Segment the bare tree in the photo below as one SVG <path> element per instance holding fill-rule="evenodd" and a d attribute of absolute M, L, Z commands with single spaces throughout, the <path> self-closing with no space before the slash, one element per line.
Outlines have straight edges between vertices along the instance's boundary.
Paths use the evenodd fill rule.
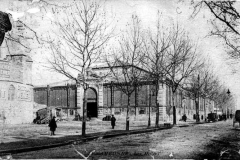
<path fill-rule="evenodd" d="M 211 71 L 210 72 L 207 68 L 205 72 L 208 73 L 204 75 L 206 75 L 204 79 L 203 77 L 203 85 L 200 91 L 201 91 L 200 94 L 201 92 L 200 96 L 204 98 L 204 113 L 206 118 L 206 99 L 213 100 L 214 100 L 213 97 L 215 91 L 219 86 L 219 80 L 217 76 Z"/>
<path fill-rule="evenodd" d="M 216 111 L 216 113 L 218 109 L 222 109 L 222 110 L 226 109 L 227 105 L 233 103 L 234 103 L 232 97 L 233 96 L 228 95 L 226 86 L 220 83 L 220 82 L 217 76 L 212 73 L 210 73 L 207 78 L 206 78 L 203 86 L 201 89 L 201 96 L 205 98 L 207 98 L 215 102 Z"/>
<path fill-rule="evenodd" d="M 166 62 L 162 67 L 166 76 L 166 82 L 169 86 L 172 93 L 171 100 L 172 98 L 172 102 L 171 106 L 173 110 L 173 124 L 176 124 L 176 111 L 175 100 L 177 89 L 181 87 L 184 83 L 184 80 L 190 76 L 194 71 L 202 65 L 199 60 L 199 56 L 198 56 L 196 51 L 196 47 L 191 41 L 188 37 L 184 30 L 179 28 L 178 25 L 175 27 L 173 27 L 172 34 L 171 43 L 166 52 Z"/>
<path fill-rule="evenodd" d="M 113 59 L 107 59 L 107 62 L 111 72 L 112 76 L 112 80 L 116 82 L 115 86 L 127 95 L 127 101 L 126 124 L 126 130 L 129 130 L 129 120 L 130 98 L 132 94 L 132 93 L 137 92 L 137 88 L 139 87 L 140 82 L 144 80 L 144 73 L 148 73 L 142 69 L 141 64 L 142 66 L 143 54 L 143 45 L 144 39 L 142 29 L 140 25 L 140 21 L 138 17 L 136 15 L 132 15 L 132 20 L 130 24 L 128 24 L 129 28 L 121 37 L 119 41 L 119 50 L 117 47 L 115 50 Z"/>
<path fill-rule="evenodd" d="M 166 75 L 163 66 L 166 66 L 166 52 L 169 47 L 170 47 L 171 43 L 171 35 L 170 31 L 169 31 L 161 25 L 160 20 L 161 18 L 158 11 L 158 16 L 157 21 L 155 27 L 155 32 L 149 29 L 148 40 L 145 44 L 146 51 L 145 53 L 144 66 L 151 74 L 150 80 L 153 80 L 156 96 L 155 102 L 156 104 L 156 117 L 155 126 L 158 127 L 159 125 L 159 107 L 160 107 L 157 96 L 159 93 L 159 89 L 160 85 L 164 83 L 163 80 Z"/>
<path fill-rule="evenodd" d="M 184 84 L 186 78 L 187 78 L 201 65 L 198 61 L 198 57 L 196 52 L 196 48 L 195 46 L 188 37 L 186 33 L 183 29 L 180 29 L 178 25 L 174 26 L 168 30 L 160 26 L 159 16 L 156 27 L 156 33 L 150 34 L 150 38 L 149 42 L 145 45 L 147 49 L 146 59 L 144 63 L 146 68 L 152 73 L 151 77 L 154 81 L 157 94 L 158 96 L 159 85 L 164 83 L 169 86 L 172 93 L 171 100 L 172 104 L 170 104 L 173 109 L 173 123 L 176 124 L 175 102 L 175 98 L 177 90 Z M 157 113 L 156 114 L 156 126 L 158 126 L 159 116 L 159 103 L 156 98 Z"/>
<path fill-rule="evenodd" d="M 239 44 L 240 32 L 239 23 L 240 25 L 240 18 L 239 9 L 237 1 L 234 0 L 230 1 L 210 1 L 203 0 L 199 1 L 192 1 L 192 6 L 193 4 L 194 10 L 192 16 L 192 17 L 196 17 L 196 16 L 201 10 L 206 9 L 210 11 L 210 12 L 214 17 L 214 19 L 211 19 L 211 23 L 213 27 L 213 28 L 210 34 L 211 35 L 219 37 L 223 40 L 224 40 L 227 47 L 228 47 L 228 51 L 229 55 L 235 58 L 239 59 L 240 55 L 240 48 Z"/>
<path fill-rule="evenodd" d="M 217 81 L 214 80 L 216 80 L 215 77 L 209 69 L 210 67 L 206 65 L 201 66 L 203 67 L 197 69 L 188 79 L 188 83 L 182 88 L 187 91 L 186 94 L 187 96 L 195 100 L 196 118 L 196 122 L 199 122 L 200 120 L 199 114 L 200 104 L 200 98 L 204 98 L 204 102 L 205 100 L 205 98 L 210 98 L 211 95 L 214 88 L 212 87 L 217 87 L 212 83 Z M 205 112 L 205 109 L 204 110 Z M 206 117 L 206 114 L 205 115 Z"/>
<path fill-rule="evenodd" d="M 227 104 L 228 103 L 232 101 L 233 99 L 230 98 L 232 97 L 227 94 L 227 90 L 226 87 L 222 86 L 223 87 L 218 88 L 217 92 L 216 92 L 214 97 L 216 106 L 218 109 L 222 109 L 222 111 L 226 108 Z"/>
<path fill-rule="evenodd" d="M 54 71 L 76 81 L 77 84 L 83 86 L 84 90 L 83 110 L 82 129 L 82 135 L 85 136 L 86 122 L 86 92 L 88 88 L 87 82 L 87 73 L 88 69 L 94 65 L 103 53 L 105 47 L 112 35 L 113 29 L 108 26 L 105 22 L 104 16 L 100 4 L 94 1 L 81 0 L 72 3 L 74 4 L 69 8 L 61 8 L 61 12 L 55 12 L 56 19 L 54 22 L 55 27 L 59 30 L 56 33 L 55 37 L 49 37 L 48 46 L 51 56 L 48 61 L 51 66 L 50 68 Z"/>

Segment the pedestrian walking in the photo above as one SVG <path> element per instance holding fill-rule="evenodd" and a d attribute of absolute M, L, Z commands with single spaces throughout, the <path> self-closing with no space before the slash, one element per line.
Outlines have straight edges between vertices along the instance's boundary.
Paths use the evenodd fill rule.
<path fill-rule="evenodd" d="M 186 114 L 185 113 L 182 117 L 183 121 L 186 122 L 187 118 Z"/>
<path fill-rule="evenodd" d="M 113 130 L 115 125 L 116 119 L 113 114 L 111 118 L 111 125 Z"/>
<path fill-rule="evenodd" d="M 54 133 L 57 127 L 56 120 L 55 122 L 55 117 L 54 115 L 50 122 L 48 126 L 50 127 L 51 135 L 51 136 L 56 134 Z"/>

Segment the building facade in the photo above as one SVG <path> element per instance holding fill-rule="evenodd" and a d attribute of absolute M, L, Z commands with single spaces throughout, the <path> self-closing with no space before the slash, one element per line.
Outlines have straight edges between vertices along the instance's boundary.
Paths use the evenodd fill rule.
<path fill-rule="evenodd" d="M 118 118 L 126 119 L 127 101 L 127 95 L 118 87 L 118 83 L 106 78 L 99 80 L 99 77 L 109 70 L 107 67 L 100 67 L 98 68 L 93 68 L 91 73 L 88 77 L 87 84 L 88 82 L 87 97 L 87 116 L 90 117 L 102 118 L 108 115 L 114 114 Z M 130 100 L 130 106 L 129 110 L 130 118 L 141 120 L 146 120 L 150 113 L 151 118 L 155 118 L 156 114 L 156 98 L 159 105 L 160 121 L 171 121 L 173 120 L 172 93 L 170 87 L 165 84 L 160 84 L 158 95 L 156 95 L 156 91 L 153 82 L 149 81 L 142 82 L 131 95 Z M 83 106 L 83 89 L 81 85 L 77 85 L 75 81 L 66 81 L 50 85 L 50 93 L 49 100 L 47 100 L 47 86 L 37 87 L 34 88 L 34 102 L 47 105 L 47 101 L 50 102 L 49 106 L 54 106 L 62 109 L 65 115 L 74 117 L 76 114 L 82 116 Z M 184 90 L 177 90 L 175 99 L 176 113 L 177 120 L 180 120 L 185 113 L 188 119 L 194 119 L 196 115 L 196 109 L 195 100 L 188 97 L 184 97 Z M 208 113 L 213 112 L 214 102 L 208 99 L 200 98 L 199 99 L 200 103 L 199 110 L 200 119 L 203 120 L 206 118 Z"/>
<path fill-rule="evenodd" d="M 0 121 L 8 124 L 31 123 L 33 119 L 33 89 L 31 76 L 32 68 L 32 59 L 25 55 L 11 55 L 0 61 Z"/>

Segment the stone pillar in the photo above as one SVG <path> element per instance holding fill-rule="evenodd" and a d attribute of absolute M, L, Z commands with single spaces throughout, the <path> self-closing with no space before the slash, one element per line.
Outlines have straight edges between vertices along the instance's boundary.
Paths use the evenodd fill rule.
<path fill-rule="evenodd" d="M 103 116 L 103 84 L 99 84 L 98 89 L 99 89 L 98 92 L 98 117 L 102 118 Z"/>
<path fill-rule="evenodd" d="M 166 119 L 166 90 L 167 92 L 166 88 L 166 85 L 164 84 L 159 84 L 159 89 L 158 93 L 157 98 L 159 105 L 159 121 L 165 121 Z"/>
<path fill-rule="evenodd" d="M 50 108 L 50 87 L 51 86 L 47 85 L 47 92 L 46 90 L 47 94 L 47 108 L 48 116 L 51 120 L 52 116 L 52 110 Z"/>
<path fill-rule="evenodd" d="M 112 81 L 111 84 L 111 103 L 110 110 L 110 114 L 112 114 L 112 110 L 114 106 L 114 86 Z"/>
<path fill-rule="evenodd" d="M 77 87 L 77 111 L 78 113 L 82 118 L 83 114 L 83 105 L 84 91 L 83 86 L 79 85 Z"/>
<path fill-rule="evenodd" d="M 139 97 L 138 90 L 138 86 L 135 86 L 135 118 L 136 120 L 138 106 L 138 95 Z"/>

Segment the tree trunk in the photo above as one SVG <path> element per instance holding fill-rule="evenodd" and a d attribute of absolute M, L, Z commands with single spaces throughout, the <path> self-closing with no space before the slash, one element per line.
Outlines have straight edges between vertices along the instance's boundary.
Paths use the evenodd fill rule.
<path fill-rule="evenodd" d="M 156 106 L 156 116 L 155 127 L 159 127 L 159 106 L 158 99 L 159 85 L 158 81 L 157 79 L 156 88 L 156 100 L 155 98 Z M 150 93 L 151 95 L 151 92 Z"/>
<path fill-rule="evenodd" d="M 148 118 L 148 127 L 152 126 L 151 125 L 151 92 L 150 92 L 149 93 L 149 104 L 148 115 L 149 113 Z M 150 91 L 150 88 L 149 86 L 148 90 Z"/>
<path fill-rule="evenodd" d="M 130 95 L 128 95 L 128 102 L 127 107 L 126 120 L 126 131 L 129 131 L 129 114 L 130 100 Z"/>
<path fill-rule="evenodd" d="M 156 107 L 156 118 L 155 127 L 159 127 L 159 103 L 157 101 L 156 105 L 157 109 Z"/>
<path fill-rule="evenodd" d="M 173 125 L 176 125 L 176 108 L 177 107 L 173 106 Z"/>
<path fill-rule="evenodd" d="M 136 86 L 135 91 L 135 115 L 134 119 L 136 120 L 137 115 L 138 101 L 138 88 Z"/>
<path fill-rule="evenodd" d="M 87 104 L 86 89 L 84 89 L 84 93 L 83 104 L 83 110 L 82 125 L 82 136 L 85 136 L 86 134 L 86 114 Z"/>
<path fill-rule="evenodd" d="M 203 121 L 206 121 L 206 101 L 204 97 L 204 116 L 205 120 Z"/>
<path fill-rule="evenodd" d="M 199 122 L 200 121 L 199 116 L 199 106 L 198 97 L 195 96 L 195 102 L 196 110 L 196 114 L 195 119 L 196 117 L 196 122 Z"/>
<path fill-rule="evenodd" d="M 111 98 L 110 101 L 111 99 L 110 113 L 110 114 L 114 114 L 112 113 L 112 109 L 114 105 L 114 91 L 113 82 L 111 82 L 111 86 L 110 90 L 111 94 Z"/>
<path fill-rule="evenodd" d="M 172 95 L 172 99 L 173 113 L 173 125 L 176 125 L 176 113 L 175 100 L 175 92 L 173 92 Z"/>

